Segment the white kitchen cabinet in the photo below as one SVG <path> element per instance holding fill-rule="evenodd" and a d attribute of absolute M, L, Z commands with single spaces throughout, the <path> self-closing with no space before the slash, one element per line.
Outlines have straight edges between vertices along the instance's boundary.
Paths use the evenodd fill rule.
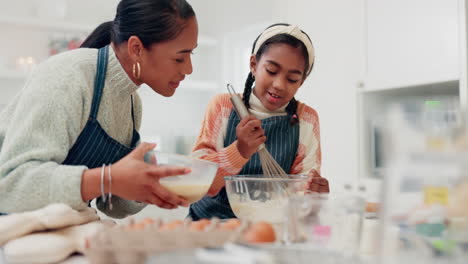
<path fill-rule="evenodd" d="M 352 183 L 371 177 L 376 166 L 373 162 L 371 150 L 373 122 L 379 122 L 379 115 L 383 113 L 390 102 L 411 102 L 413 97 L 419 102 L 436 97 L 452 98 L 460 96 L 465 88 L 459 90 L 463 83 L 459 76 L 461 59 L 460 43 L 463 30 L 459 23 L 465 12 L 460 12 L 459 6 L 464 0 L 369 0 L 356 1 L 335 0 L 291 0 L 286 6 L 278 2 L 282 22 L 296 23 L 307 32 L 313 41 L 316 49 L 316 63 L 310 77 L 299 90 L 298 97 L 315 108 L 320 116 L 322 152 L 322 174 L 329 179 L 332 187 L 339 189 L 339 183 Z"/>
<path fill-rule="evenodd" d="M 390 108 L 396 104 L 402 106 L 405 117 L 415 123 L 421 119 L 426 103 L 433 101 L 449 108 L 466 107 L 467 98 L 466 75 L 463 69 L 466 65 L 466 49 L 465 0 L 398 0 L 394 1 L 374 0 L 366 0 L 366 20 L 364 26 L 366 31 L 365 52 L 366 58 L 364 66 L 365 72 L 362 84 L 357 89 L 359 103 L 358 120 L 360 175 L 364 178 L 378 176 L 383 168 L 388 148 L 383 148 L 383 142 L 388 140 L 388 132 L 382 129 L 382 125 L 387 123 L 386 116 Z"/>
<path fill-rule="evenodd" d="M 365 86 L 366 90 L 386 89 L 458 80 L 459 76 L 459 0 L 366 0 L 366 52 L 367 56 Z"/>

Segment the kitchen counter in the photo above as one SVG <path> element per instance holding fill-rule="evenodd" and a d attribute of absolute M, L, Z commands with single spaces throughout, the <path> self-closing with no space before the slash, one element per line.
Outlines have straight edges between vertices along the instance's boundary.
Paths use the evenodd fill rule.
<path fill-rule="evenodd" d="M 3 249 L 1 247 L 0 249 L 0 264 L 5 264 L 6 262 L 4 259 L 3 253 Z"/>
<path fill-rule="evenodd" d="M 82 255 L 73 255 L 70 257 L 63 262 L 55 263 L 56 264 L 90 264 L 88 260 Z M 6 261 L 4 257 L 3 250 L 4 249 L 0 248 L 0 264 L 9 264 Z"/>
<path fill-rule="evenodd" d="M 145 264 L 172 264 L 176 263 L 193 264 L 207 264 L 222 263 L 243 264 L 251 263 L 268 264 L 272 263 L 279 264 L 295 264 L 310 263 L 311 259 L 327 261 L 334 263 L 341 260 L 347 263 L 357 263 L 336 254 L 323 250 L 313 250 L 305 251 L 299 248 L 293 249 L 282 246 L 273 246 L 268 250 L 259 250 L 235 245 L 231 245 L 223 249 L 199 249 L 176 251 L 155 255 L 148 258 Z M 74 255 L 64 261 L 56 264 L 91 264 L 83 255 Z M 3 250 L 0 248 L 0 264 L 8 264 L 3 257 Z"/>

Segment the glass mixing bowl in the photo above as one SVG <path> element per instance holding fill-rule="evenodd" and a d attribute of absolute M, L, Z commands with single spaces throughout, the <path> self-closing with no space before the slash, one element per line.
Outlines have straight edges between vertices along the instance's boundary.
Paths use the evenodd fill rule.
<path fill-rule="evenodd" d="M 145 162 L 161 166 L 178 166 L 187 167 L 192 170 L 189 174 L 166 177 L 159 179 L 160 184 L 169 190 L 185 198 L 189 203 L 193 203 L 199 200 L 205 196 L 216 174 L 218 167 L 217 163 L 188 156 L 152 151 L 146 153 L 144 158 Z"/>
<path fill-rule="evenodd" d="M 286 220 L 285 216 L 286 208 L 288 204 L 288 200 L 291 194 L 303 194 L 307 192 L 308 186 L 308 181 L 309 177 L 304 175 L 289 175 L 285 178 L 276 177 L 270 178 L 263 175 L 237 175 L 225 177 L 226 189 L 227 194 L 230 205 L 234 213 L 239 219 L 251 221 L 255 222 L 260 221 L 267 221 L 273 224 L 281 224 Z"/>

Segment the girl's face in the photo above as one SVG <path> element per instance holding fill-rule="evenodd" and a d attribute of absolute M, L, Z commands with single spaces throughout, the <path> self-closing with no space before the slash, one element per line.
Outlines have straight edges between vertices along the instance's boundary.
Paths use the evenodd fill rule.
<path fill-rule="evenodd" d="M 156 92 L 166 97 L 172 96 L 182 80 L 193 71 L 191 58 L 192 52 L 197 47 L 198 29 L 197 19 L 194 17 L 188 20 L 186 26 L 176 38 L 169 41 L 153 44 L 150 49 L 143 49 L 146 54 L 143 54 L 141 64 L 141 81 L 145 83 L 149 86 Z"/>
<path fill-rule="evenodd" d="M 251 71 L 255 78 L 255 87 L 253 92 L 260 100 L 266 109 L 273 111 L 278 109 L 287 104 L 293 98 L 297 91 L 304 81 L 305 61 L 300 48 L 295 48 L 287 44 L 280 43 L 276 44 L 271 44 L 261 56 L 258 62 L 253 54 L 251 57 L 250 62 Z"/>

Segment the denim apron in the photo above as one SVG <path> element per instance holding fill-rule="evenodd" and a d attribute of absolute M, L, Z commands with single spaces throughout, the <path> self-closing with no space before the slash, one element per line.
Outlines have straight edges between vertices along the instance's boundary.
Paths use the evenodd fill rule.
<path fill-rule="evenodd" d="M 87 122 L 83 130 L 78 137 L 62 164 L 65 165 L 84 165 L 91 169 L 102 166 L 104 164 L 115 163 L 133 150 L 138 142 L 140 137 L 135 128 L 133 104 L 133 97 L 131 97 L 132 107 L 133 134 L 132 138 L 131 147 L 124 146 L 116 140 L 109 136 L 100 125 L 97 120 L 97 116 L 104 85 L 108 61 L 108 55 L 109 45 L 98 50 L 97 69 L 94 84 L 94 90 L 90 114 Z M 6 214 L 0 213 L 1 216 Z"/>
<path fill-rule="evenodd" d="M 126 146 L 114 139 L 107 134 L 98 122 L 97 117 L 104 85 L 107 68 L 108 58 L 108 53 L 109 45 L 98 50 L 97 71 L 95 78 L 93 98 L 89 118 L 83 130 L 69 152 L 66 158 L 62 164 L 67 165 L 84 165 L 90 168 L 95 168 L 107 164 L 116 162 L 128 154 L 134 149 L 140 138 L 138 133 L 135 128 L 133 104 L 133 97 L 131 97 L 132 107 L 133 134 L 130 148 Z"/>
<path fill-rule="evenodd" d="M 140 137 L 135 128 L 134 114 L 133 105 L 133 97 L 130 98 L 132 102 L 131 106 L 133 127 L 133 134 L 130 148 L 124 145 L 108 135 L 98 122 L 97 117 L 104 85 L 107 68 L 109 45 L 98 50 L 97 69 L 94 85 L 94 91 L 89 118 L 83 130 L 78 137 L 62 164 L 65 165 L 84 165 L 91 169 L 102 166 L 104 164 L 108 164 L 116 162 L 131 152 L 135 147 L 139 141 Z"/>
<path fill-rule="evenodd" d="M 265 143 L 266 148 L 284 170 L 285 172 L 289 172 L 296 156 L 299 142 L 299 125 L 292 126 L 290 122 L 290 114 L 283 116 L 278 116 L 262 119 L 262 127 L 268 140 Z M 231 209 L 228 199 L 225 187 L 223 187 L 219 193 L 213 197 L 206 196 L 199 201 L 190 206 L 189 215 L 193 220 L 197 220 L 205 218 L 217 217 L 221 219 L 232 218 L 236 217 Z M 236 139 L 236 128 L 240 121 L 239 117 L 233 109 L 230 114 L 228 122 L 226 136 L 224 142 L 224 147 L 230 146 Z M 241 170 L 239 175 L 254 175 L 263 173 L 258 153 L 255 153 Z"/>

